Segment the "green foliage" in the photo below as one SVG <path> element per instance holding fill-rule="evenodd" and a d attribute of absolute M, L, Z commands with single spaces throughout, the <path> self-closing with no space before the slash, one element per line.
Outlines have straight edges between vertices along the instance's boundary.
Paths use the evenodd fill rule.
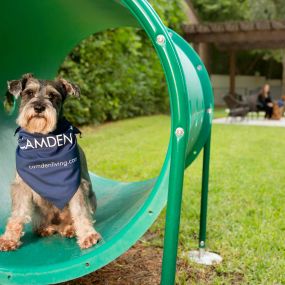
<path fill-rule="evenodd" d="M 183 4 L 184 0 L 152 0 L 150 1 L 149 1 L 164 23 L 165 25 L 178 32 L 181 32 L 181 23 L 182 23 L 186 20 L 185 15 L 183 11 Z"/>
<path fill-rule="evenodd" d="M 211 0 L 191 0 L 200 17 L 204 21 L 208 22 L 212 22 L 232 20 L 240 20 L 244 19 L 245 14 L 247 6 L 247 0 L 241 0 L 237 1 L 229 0 L 219 0 L 215 1 Z"/>
<path fill-rule="evenodd" d="M 69 120 L 78 125 L 93 123 L 100 123 L 106 121 L 122 119 L 136 116 L 167 112 L 169 103 L 167 93 L 167 89 L 162 68 L 153 47 L 144 32 L 140 30 L 129 28 L 118 28 L 120 29 L 106 31 L 93 35 L 84 41 L 72 51 L 60 68 L 59 75 L 76 83 L 81 87 L 82 95 L 81 100 L 74 99 L 70 99 L 66 102 L 65 111 L 65 115 Z M 174 29 L 179 30 L 183 17 L 183 13 L 179 6 L 180 0 L 170 1 L 160 0 L 153 3 L 159 14 L 165 23 Z"/>
<path fill-rule="evenodd" d="M 248 0 L 248 5 L 249 9 L 247 11 L 246 16 L 245 14 L 246 19 L 253 20 L 265 20 L 284 19 L 285 12 L 284 5 L 284 1 L 280 0 L 259 0 L 258 2 L 253 0 Z M 264 60 L 270 60 L 272 59 L 280 63 L 282 62 L 283 55 L 284 51 L 282 50 L 257 50 L 252 53 L 261 55 Z"/>
<path fill-rule="evenodd" d="M 192 2 L 199 15 L 203 21 L 211 21 L 215 22 L 220 21 L 248 20 L 257 20 L 280 19 L 284 19 L 285 12 L 284 1 L 282 0 L 240 0 L 236 1 L 232 0 L 192 0 Z"/>

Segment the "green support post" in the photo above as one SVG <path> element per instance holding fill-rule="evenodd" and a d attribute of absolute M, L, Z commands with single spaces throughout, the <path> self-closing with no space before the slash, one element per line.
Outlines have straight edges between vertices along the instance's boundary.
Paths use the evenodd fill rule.
<path fill-rule="evenodd" d="M 222 261 L 222 257 L 215 253 L 210 252 L 205 250 L 206 246 L 207 221 L 208 194 L 209 188 L 209 181 L 210 159 L 211 135 L 211 129 L 204 146 L 203 161 L 202 185 L 201 199 L 200 218 L 200 226 L 198 251 L 196 250 L 190 252 L 189 256 L 190 260 L 191 260 L 197 263 L 207 265 L 211 265 L 219 263 Z"/>
<path fill-rule="evenodd" d="M 206 246 L 206 242 L 207 220 L 207 213 L 208 201 L 209 179 L 210 157 L 211 134 L 211 131 L 207 140 L 204 146 L 203 160 L 203 164 L 202 185 L 201 201 L 200 216 L 200 222 L 199 243 L 199 249 L 204 249 Z"/>
<path fill-rule="evenodd" d="M 171 159 L 171 164 L 169 182 L 168 199 L 166 215 L 165 233 L 164 242 L 164 247 L 162 267 L 161 280 L 161 285 L 172 285 L 175 283 L 176 267 L 177 254 L 178 246 L 179 230 L 180 220 L 181 206 L 183 187 L 184 172 L 185 156 L 185 139 L 184 130 L 181 128 L 177 128 L 175 133 L 176 137 L 172 145 L 173 147 Z"/>

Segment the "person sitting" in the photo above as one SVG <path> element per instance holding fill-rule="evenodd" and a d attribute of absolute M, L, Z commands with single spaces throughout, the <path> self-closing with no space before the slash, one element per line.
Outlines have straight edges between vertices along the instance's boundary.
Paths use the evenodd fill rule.
<path fill-rule="evenodd" d="M 257 102 L 257 107 L 258 111 L 265 111 L 265 118 L 271 119 L 273 112 L 273 103 L 272 99 L 270 95 L 270 86 L 269 84 L 265 84 L 258 95 Z"/>

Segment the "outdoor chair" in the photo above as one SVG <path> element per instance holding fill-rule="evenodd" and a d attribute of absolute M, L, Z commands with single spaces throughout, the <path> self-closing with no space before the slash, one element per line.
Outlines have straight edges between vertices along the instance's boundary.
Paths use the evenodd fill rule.
<path fill-rule="evenodd" d="M 248 103 L 243 101 L 238 100 L 232 96 L 227 94 L 224 98 L 223 98 L 227 106 L 230 110 L 228 116 L 231 117 L 242 117 L 242 118 L 246 117 L 250 109 Z"/>

